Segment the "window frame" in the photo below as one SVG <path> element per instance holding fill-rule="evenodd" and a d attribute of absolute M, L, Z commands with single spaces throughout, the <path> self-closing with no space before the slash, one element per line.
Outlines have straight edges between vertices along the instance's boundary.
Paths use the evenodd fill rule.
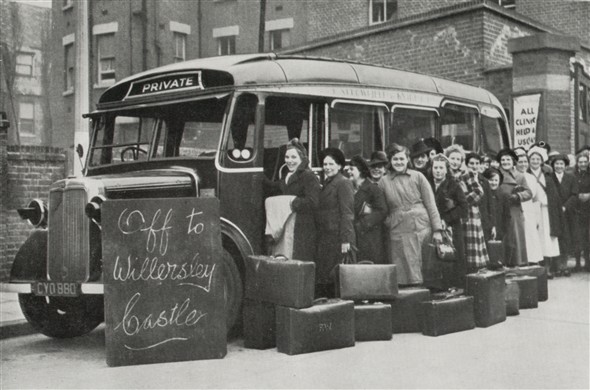
<path fill-rule="evenodd" d="M 434 133 L 435 134 L 431 136 L 438 139 L 441 133 L 441 127 L 440 122 L 441 114 L 438 108 L 434 107 L 422 106 L 400 103 L 395 103 L 391 105 L 390 111 L 391 115 L 389 128 L 393 128 L 391 123 L 395 114 L 395 109 L 399 108 L 411 110 L 422 111 L 427 111 L 435 113 Z M 389 138 L 390 132 L 388 132 L 386 142 L 389 144 L 395 142 Z M 410 145 L 404 145 L 409 147 Z"/>
<path fill-rule="evenodd" d="M 225 36 L 221 36 L 216 38 L 217 42 L 217 50 L 218 56 L 227 55 L 232 55 L 237 53 L 236 44 L 236 35 L 227 35 Z M 224 52 L 224 49 L 227 49 L 227 52 Z"/>
<path fill-rule="evenodd" d="M 35 69 L 34 65 L 35 59 L 35 53 L 31 52 L 19 51 L 16 56 L 15 62 L 15 72 L 17 76 L 26 77 L 33 77 Z M 19 64 L 19 58 L 23 57 L 27 57 L 26 58 L 30 59 L 30 64 L 26 64 L 21 62 Z M 19 67 L 26 67 L 30 70 L 27 72 L 20 72 Z"/>
<path fill-rule="evenodd" d="M 398 5 L 396 0 L 369 0 L 369 25 L 374 25 L 384 23 L 393 18 L 393 14 L 397 12 Z M 383 5 L 383 11 L 382 20 L 375 21 L 373 17 L 374 3 L 377 1 L 382 1 Z M 387 8 L 388 6 L 388 2 L 392 5 L 394 5 L 395 9 L 392 14 L 390 19 L 387 18 L 388 12 Z"/>
<path fill-rule="evenodd" d="M 268 31 L 269 33 L 269 50 L 271 51 L 280 50 L 286 47 L 290 46 L 290 39 L 287 40 L 289 41 L 286 45 L 282 43 L 285 41 L 284 36 L 285 33 L 290 34 L 290 29 L 275 29 L 277 30 L 272 30 Z M 278 34 L 280 37 L 280 47 L 276 48 L 275 45 L 275 36 Z"/>
<path fill-rule="evenodd" d="M 467 150 L 472 150 L 473 146 L 480 146 L 481 117 L 481 111 L 479 105 L 467 103 L 460 101 L 444 99 L 441 103 L 440 107 L 441 111 L 441 121 L 439 125 L 439 129 L 440 133 L 438 139 L 442 138 L 442 110 L 448 105 L 454 105 L 463 107 L 468 108 L 475 109 L 477 113 L 477 117 L 475 122 L 476 126 L 476 130 L 475 128 L 473 143 L 470 148 L 463 147 Z"/>
<path fill-rule="evenodd" d="M 18 121 L 19 123 L 19 133 L 22 135 L 32 136 L 36 135 L 35 123 L 36 113 L 35 107 L 35 103 L 31 101 L 26 100 L 24 101 L 19 101 Z M 22 105 L 30 105 L 32 110 L 32 118 L 23 118 L 22 114 L 23 112 Z M 23 119 L 30 122 L 31 126 L 31 131 L 23 131 Z"/>
<path fill-rule="evenodd" d="M 177 31 L 173 31 L 174 52 L 173 57 L 173 62 L 181 62 L 186 61 L 186 48 L 187 38 L 188 34 L 181 32 Z M 178 45 L 179 41 L 178 38 L 181 38 L 180 41 L 182 44 L 182 52 L 180 56 L 178 50 L 179 49 Z"/>
<path fill-rule="evenodd" d="M 75 86 L 75 60 L 74 62 L 75 54 L 74 52 L 75 48 L 75 42 L 71 42 L 63 45 L 64 51 L 64 94 L 70 94 L 74 92 Z M 68 58 L 71 58 L 71 67 L 69 63 Z M 70 54 L 70 56 L 67 55 Z"/>
<path fill-rule="evenodd" d="M 107 32 L 99 34 L 95 34 L 96 38 L 97 58 L 96 66 L 97 70 L 97 85 L 100 87 L 106 86 L 110 86 L 116 83 L 116 51 L 113 47 L 113 54 L 109 55 L 110 56 L 101 57 L 100 40 L 105 38 L 112 37 L 114 42 L 116 42 L 116 32 L 114 31 L 112 32 Z M 112 64 L 112 70 L 102 70 L 102 60 L 110 60 Z M 112 74 L 113 78 L 104 78 L 104 75 L 109 75 Z"/>

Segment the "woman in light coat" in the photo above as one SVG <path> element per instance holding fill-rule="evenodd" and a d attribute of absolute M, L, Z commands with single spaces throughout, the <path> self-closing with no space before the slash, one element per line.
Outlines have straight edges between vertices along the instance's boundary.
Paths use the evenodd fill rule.
<path fill-rule="evenodd" d="M 389 254 L 390 262 L 396 265 L 399 285 L 418 285 L 423 283 L 422 266 L 422 246 L 428 244 L 431 238 L 437 241 L 442 241 L 442 224 L 436 205 L 433 191 L 424 175 L 412 169 L 408 169 L 409 157 L 408 148 L 392 143 L 387 150 L 388 157 L 392 170 L 377 183 L 384 191 L 389 211 L 385 223 L 389 233 Z"/>

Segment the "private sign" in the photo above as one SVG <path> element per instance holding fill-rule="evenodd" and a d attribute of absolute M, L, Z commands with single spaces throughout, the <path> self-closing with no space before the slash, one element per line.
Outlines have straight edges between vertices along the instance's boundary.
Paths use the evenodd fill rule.
<path fill-rule="evenodd" d="M 133 82 L 131 84 L 126 98 L 140 97 L 179 91 L 192 90 L 197 89 L 204 90 L 201 79 L 201 72 L 189 72 L 187 73 L 183 73 L 170 75 L 158 76 L 139 81 Z"/>

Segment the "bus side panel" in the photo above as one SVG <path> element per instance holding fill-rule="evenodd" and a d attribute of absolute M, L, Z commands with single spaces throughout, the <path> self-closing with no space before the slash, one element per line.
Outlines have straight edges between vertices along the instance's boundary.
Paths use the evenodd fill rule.
<path fill-rule="evenodd" d="M 229 173 L 225 172 L 220 172 L 219 177 L 219 195 L 221 216 L 227 219 L 233 223 L 245 234 L 251 245 L 255 253 L 262 253 L 261 244 L 264 232 L 265 217 L 264 210 L 262 172 L 233 172 Z"/>

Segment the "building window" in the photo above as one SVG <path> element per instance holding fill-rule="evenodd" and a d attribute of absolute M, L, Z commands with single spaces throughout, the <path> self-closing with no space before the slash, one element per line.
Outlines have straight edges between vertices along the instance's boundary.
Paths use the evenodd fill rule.
<path fill-rule="evenodd" d="M 269 31 L 270 43 L 270 50 L 273 51 L 279 50 L 290 45 L 290 30 L 285 29 L 283 30 L 279 30 Z"/>
<path fill-rule="evenodd" d="M 115 33 L 105 34 L 97 35 L 98 59 L 98 85 L 109 85 L 114 83 L 116 79 L 115 64 Z"/>
<path fill-rule="evenodd" d="M 514 9 L 515 7 L 515 0 L 495 0 L 496 3 L 501 6 L 507 9 Z"/>
<path fill-rule="evenodd" d="M 388 20 L 392 19 L 397 10 L 397 0 L 370 0 L 370 4 L 371 24 L 383 23 Z"/>
<path fill-rule="evenodd" d="M 33 135 L 35 134 L 35 130 L 34 126 L 35 122 L 35 115 L 34 104 L 30 102 L 19 102 L 19 132 L 22 134 L 28 134 Z"/>
<path fill-rule="evenodd" d="M 34 54 L 30 53 L 19 53 L 16 58 L 16 74 L 23 76 L 33 76 L 33 68 Z"/>
<path fill-rule="evenodd" d="M 588 122 L 589 118 L 588 105 L 588 87 L 580 83 L 579 88 L 579 106 L 578 104 L 579 110 L 579 120 L 580 120 L 584 122 Z"/>
<path fill-rule="evenodd" d="M 217 38 L 218 54 L 219 55 L 228 55 L 235 54 L 236 52 L 236 41 L 235 36 L 231 35 L 233 36 L 226 36 Z"/>
<path fill-rule="evenodd" d="M 174 62 L 178 62 L 185 61 L 186 59 L 186 34 L 175 32 L 174 33 L 174 46 L 175 50 L 174 55 Z"/>
<path fill-rule="evenodd" d="M 64 46 L 64 91 L 68 92 L 72 92 L 74 89 L 74 79 L 75 73 L 74 75 L 75 70 L 74 63 L 74 45 L 75 44 L 71 43 Z"/>

